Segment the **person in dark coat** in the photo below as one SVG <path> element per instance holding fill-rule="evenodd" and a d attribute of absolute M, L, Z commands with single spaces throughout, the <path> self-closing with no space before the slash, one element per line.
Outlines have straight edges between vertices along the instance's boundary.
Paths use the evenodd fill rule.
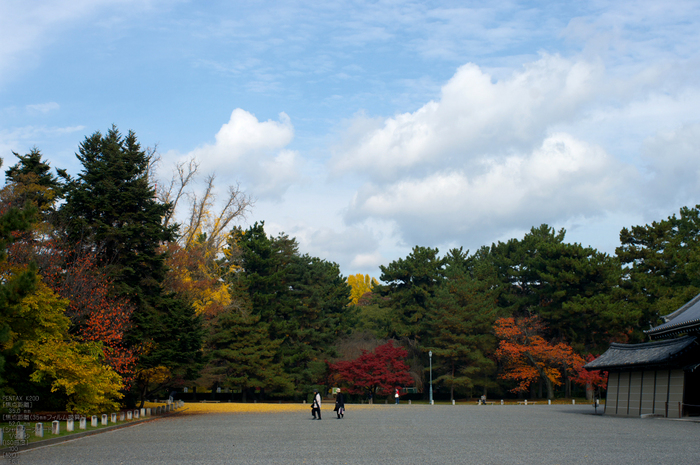
<path fill-rule="evenodd" d="M 336 397 L 335 406 L 334 411 L 336 411 L 338 420 L 339 419 L 344 417 L 345 404 L 344 397 L 344 396 L 340 390 L 341 389 L 338 389 Z"/>

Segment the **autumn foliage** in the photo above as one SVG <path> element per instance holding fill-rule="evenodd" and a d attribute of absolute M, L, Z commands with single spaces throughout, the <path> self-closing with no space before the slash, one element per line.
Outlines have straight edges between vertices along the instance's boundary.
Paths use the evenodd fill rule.
<path fill-rule="evenodd" d="M 581 358 L 574 367 L 575 374 L 573 378 L 573 381 L 580 385 L 594 388 L 598 388 L 603 390 L 607 388 L 607 379 L 606 372 L 601 370 L 589 371 L 583 368 L 585 364 L 598 358 L 592 354 L 589 354 L 585 359 Z"/>
<path fill-rule="evenodd" d="M 124 298 L 117 297 L 112 294 L 114 283 L 107 275 L 103 267 L 98 266 L 96 256 L 90 253 L 83 253 L 76 255 L 65 247 L 57 246 L 55 240 L 42 244 L 42 252 L 40 273 L 47 284 L 61 297 L 69 301 L 65 314 L 71 319 L 72 332 L 78 341 L 101 343 L 104 361 L 122 376 L 124 382 L 128 383 L 131 379 L 137 358 L 135 350 L 126 346 L 123 339 L 130 326 L 130 318 L 134 307 Z"/>
<path fill-rule="evenodd" d="M 504 371 L 500 376 L 504 379 L 515 381 L 516 385 L 510 392 L 527 392 L 531 385 L 539 380 L 543 381 L 547 387 L 549 399 L 554 396 L 552 386 L 560 386 L 565 371 L 569 369 L 572 373 L 575 367 L 581 367 L 584 363 L 583 359 L 567 344 L 562 342 L 556 344 L 545 340 L 542 334 L 545 328 L 538 316 L 517 319 L 513 318 L 501 318 L 497 320 L 494 328 L 496 335 L 500 341 L 495 355 L 503 365 Z"/>
<path fill-rule="evenodd" d="M 334 364 L 329 364 L 333 379 L 346 385 L 350 393 L 361 394 L 390 394 L 396 387 L 409 385 L 413 385 L 413 379 L 409 373 L 409 367 L 404 360 L 408 353 L 403 347 L 393 347 L 393 341 L 389 342 L 378 347 L 372 352 L 363 351 L 362 355 L 355 360 L 338 362 Z"/>

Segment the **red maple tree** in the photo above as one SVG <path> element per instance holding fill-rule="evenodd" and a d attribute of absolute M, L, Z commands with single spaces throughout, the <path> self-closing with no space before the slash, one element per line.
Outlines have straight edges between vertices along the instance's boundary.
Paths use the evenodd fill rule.
<path fill-rule="evenodd" d="M 597 357 L 590 353 L 585 359 L 581 359 L 574 367 L 575 376 L 572 378 L 574 382 L 587 388 L 596 388 L 603 390 L 607 388 L 607 376 L 605 371 L 589 371 L 582 367 L 583 365 L 596 359 Z"/>
<path fill-rule="evenodd" d="M 333 380 L 342 382 L 346 386 L 349 393 L 362 394 L 389 394 L 396 388 L 400 386 L 412 385 L 414 381 L 409 372 L 409 367 L 404 360 L 408 353 L 403 347 L 393 347 L 393 341 L 377 347 L 373 352 L 363 351 L 362 355 L 355 360 L 338 362 L 334 364 L 329 364 Z"/>

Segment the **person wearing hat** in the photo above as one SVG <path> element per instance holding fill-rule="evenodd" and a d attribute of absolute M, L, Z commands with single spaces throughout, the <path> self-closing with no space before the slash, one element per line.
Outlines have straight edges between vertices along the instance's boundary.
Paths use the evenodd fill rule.
<path fill-rule="evenodd" d="M 312 404 L 312 414 L 314 421 L 316 418 L 316 414 L 318 414 L 318 420 L 321 420 L 321 398 L 320 394 L 317 389 L 314 389 L 314 394 Z"/>

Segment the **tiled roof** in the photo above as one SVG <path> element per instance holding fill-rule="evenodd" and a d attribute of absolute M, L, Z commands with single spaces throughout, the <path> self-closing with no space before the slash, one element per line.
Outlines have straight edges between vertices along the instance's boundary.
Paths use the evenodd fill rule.
<path fill-rule="evenodd" d="M 697 346 L 695 336 L 686 336 L 681 338 L 637 344 L 626 344 L 612 343 L 609 349 L 599 357 L 583 367 L 590 370 L 601 370 L 630 368 L 640 366 L 662 366 L 672 364 L 689 349 Z"/>
<path fill-rule="evenodd" d="M 700 330 L 700 294 L 674 312 L 664 317 L 666 322 L 649 330 L 645 331 L 649 336 L 655 339 L 673 336 L 691 330 Z"/>

